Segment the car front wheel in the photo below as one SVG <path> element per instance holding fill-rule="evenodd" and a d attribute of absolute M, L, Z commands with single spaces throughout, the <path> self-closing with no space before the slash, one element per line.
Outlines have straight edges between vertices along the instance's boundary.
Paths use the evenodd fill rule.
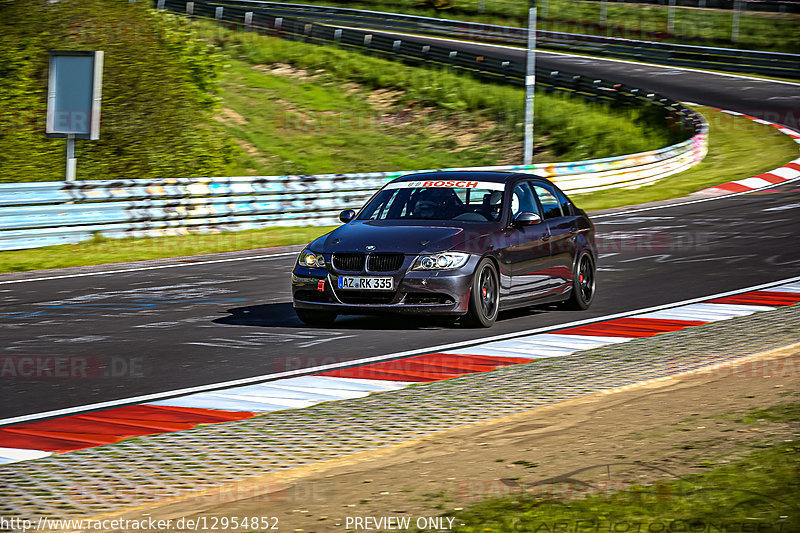
<path fill-rule="evenodd" d="M 588 253 L 583 253 L 577 261 L 573 278 L 573 287 L 570 296 L 562 305 L 563 309 L 580 310 L 584 310 L 589 308 L 595 296 L 595 277 L 596 271 L 593 259 Z"/>
<path fill-rule="evenodd" d="M 464 324 L 473 327 L 491 327 L 495 322 L 498 314 L 499 302 L 499 280 L 496 268 L 490 259 L 483 258 L 477 267 L 472 282 L 469 304 L 469 311 L 464 320 Z"/>

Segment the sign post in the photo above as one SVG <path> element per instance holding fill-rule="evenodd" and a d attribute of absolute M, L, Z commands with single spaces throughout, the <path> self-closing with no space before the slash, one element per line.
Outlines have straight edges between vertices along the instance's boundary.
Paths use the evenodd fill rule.
<path fill-rule="evenodd" d="M 65 181 L 75 180 L 76 165 L 75 150 L 75 139 L 99 140 L 103 55 L 103 51 L 50 51 L 50 58 L 46 133 L 47 137 L 63 137 L 67 138 Z"/>
<path fill-rule="evenodd" d="M 535 73 L 536 29 L 536 4 L 532 0 L 529 5 L 528 36 L 528 43 L 526 60 L 524 127 L 524 165 L 531 165 L 533 160 L 534 105 Z"/>

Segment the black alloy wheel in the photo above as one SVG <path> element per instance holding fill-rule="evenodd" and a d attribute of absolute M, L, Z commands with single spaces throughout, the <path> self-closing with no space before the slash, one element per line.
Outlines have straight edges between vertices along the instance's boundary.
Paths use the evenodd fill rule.
<path fill-rule="evenodd" d="M 593 259 L 590 254 L 583 252 L 576 263 L 573 282 L 573 287 L 569 298 L 563 302 L 562 308 L 576 310 L 584 310 L 589 308 L 595 296 L 596 282 L 596 271 Z"/>
<path fill-rule="evenodd" d="M 469 304 L 469 310 L 464 320 L 465 325 L 476 327 L 491 327 L 495 322 L 498 314 L 499 304 L 499 281 L 497 271 L 492 261 L 484 257 L 478 265 L 473 278 Z"/>

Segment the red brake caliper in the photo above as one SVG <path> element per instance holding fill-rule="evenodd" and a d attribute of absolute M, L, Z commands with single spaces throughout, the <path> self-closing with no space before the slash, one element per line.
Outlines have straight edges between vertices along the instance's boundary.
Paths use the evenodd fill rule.
<path fill-rule="evenodd" d="M 487 289 L 484 287 L 482 290 L 482 295 L 485 299 L 487 296 Z"/>
<path fill-rule="evenodd" d="M 583 274 L 580 274 L 579 277 L 579 282 L 581 282 L 582 284 L 583 280 Z"/>

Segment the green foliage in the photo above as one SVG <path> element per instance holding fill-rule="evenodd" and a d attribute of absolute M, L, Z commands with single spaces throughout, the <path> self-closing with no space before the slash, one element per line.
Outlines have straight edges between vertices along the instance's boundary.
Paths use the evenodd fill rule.
<path fill-rule="evenodd" d="M 454 528 L 455 533 L 544 531 L 800 531 L 800 479 L 798 475 L 798 443 L 791 443 L 756 452 L 740 461 L 681 479 L 665 479 L 649 486 L 633 486 L 626 490 L 594 493 L 584 496 L 578 491 L 565 491 L 563 487 L 552 487 L 559 494 L 566 494 L 567 498 L 550 498 L 538 492 L 499 499 L 487 500 L 455 514 L 457 524 L 465 524 Z"/>
<path fill-rule="evenodd" d="M 213 46 L 195 38 L 189 23 L 178 17 L 162 17 L 151 10 L 145 2 L 130 3 L 113 0 L 63 0 L 53 3 L 43 0 L 0 0 L 0 181 L 42 181 L 64 179 L 64 139 L 47 139 L 44 133 L 49 50 L 103 50 L 105 54 L 100 141 L 76 141 L 77 179 L 159 178 L 221 173 L 232 158 L 232 147 L 228 141 L 218 139 L 220 130 L 211 119 L 221 61 Z"/>

